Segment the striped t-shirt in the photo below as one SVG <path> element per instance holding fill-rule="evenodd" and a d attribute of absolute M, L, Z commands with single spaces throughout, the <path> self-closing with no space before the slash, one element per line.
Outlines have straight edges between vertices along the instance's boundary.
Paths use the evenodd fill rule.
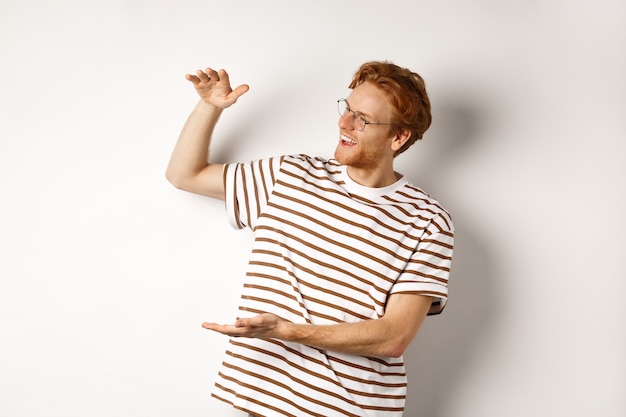
<path fill-rule="evenodd" d="M 382 318 L 388 297 L 394 293 L 414 293 L 435 297 L 429 314 L 439 314 L 445 306 L 453 245 L 453 228 L 450 216 L 438 203 L 404 178 L 385 188 L 364 187 L 351 180 L 345 169 L 334 160 L 295 155 L 225 166 L 226 207 L 229 220 L 235 228 L 252 228 L 255 238 L 241 297 L 239 315 L 248 318 L 267 311 L 294 323 L 325 325 Z M 402 416 L 408 383 L 402 358 L 359 356 L 324 350 L 290 342 L 249 338 L 231 338 L 212 395 L 246 412 L 261 416 L 377 417 Z"/>

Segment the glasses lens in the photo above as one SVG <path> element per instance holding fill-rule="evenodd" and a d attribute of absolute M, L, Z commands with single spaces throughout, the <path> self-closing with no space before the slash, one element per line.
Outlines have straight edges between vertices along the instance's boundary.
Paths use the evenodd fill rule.
<path fill-rule="evenodd" d="M 354 113 L 353 111 L 352 117 L 353 125 L 356 130 L 362 131 L 365 127 L 367 123 L 365 117 L 362 113 L 358 112 Z M 339 99 L 337 102 L 337 107 L 340 117 L 344 117 L 351 111 L 346 100 L 344 99 Z"/>
<path fill-rule="evenodd" d="M 363 131 L 366 125 L 366 121 L 365 117 L 362 113 L 358 112 L 355 112 L 353 116 L 353 122 L 355 129 L 359 131 Z"/>

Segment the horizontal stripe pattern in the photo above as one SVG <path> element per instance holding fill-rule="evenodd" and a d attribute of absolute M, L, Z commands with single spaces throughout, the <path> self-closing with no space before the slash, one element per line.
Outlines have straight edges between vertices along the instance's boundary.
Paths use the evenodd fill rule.
<path fill-rule="evenodd" d="M 439 314 L 445 306 L 453 247 L 454 232 L 450 216 L 437 202 L 405 179 L 401 179 L 391 186 L 379 189 L 366 188 L 354 183 L 336 161 L 297 155 L 254 161 L 248 164 L 228 164 L 224 169 L 227 214 L 232 227 L 253 229 L 255 238 L 242 292 L 239 310 L 243 318 L 267 311 L 292 322 L 322 325 L 382 318 L 387 298 L 393 293 L 411 293 L 432 296 L 434 301 L 429 314 Z M 212 395 L 248 413 L 282 416 L 402 416 L 406 397 L 407 380 L 402 358 L 363 357 L 327 351 L 285 341 L 238 338 L 231 340 Z"/>

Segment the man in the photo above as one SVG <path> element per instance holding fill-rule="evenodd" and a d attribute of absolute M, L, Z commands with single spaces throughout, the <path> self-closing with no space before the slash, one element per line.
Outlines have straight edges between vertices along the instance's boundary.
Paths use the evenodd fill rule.
<path fill-rule="evenodd" d="M 203 323 L 203 327 L 232 337 L 212 395 L 236 408 L 256 416 L 402 416 L 408 386 L 402 356 L 428 314 L 439 314 L 445 306 L 453 245 L 453 227 L 449 214 L 435 201 L 393 169 L 394 158 L 420 139 L 431 123 L 430 104 L 421 76 L 389 62 L 371 62 L 363 64 L 353 77 L 350 96 L 339 101 L 338 142 L 333 159 L 296 155 L 265 159 L 245 164 L 217 164 L 206 161 L 212 134 L 222 111 L 236 102 L 249 88 L 244 84 L 232 89 L 227 72 L 209 68 L 186 76 L 201 98 L 182 130 L 167 170 L 167 180 L 180 189 L 224 200 L 229 219 L 234 228 L 250 227 L 256 237 L 242 291 L 238 318 L 231 324 Z"/>

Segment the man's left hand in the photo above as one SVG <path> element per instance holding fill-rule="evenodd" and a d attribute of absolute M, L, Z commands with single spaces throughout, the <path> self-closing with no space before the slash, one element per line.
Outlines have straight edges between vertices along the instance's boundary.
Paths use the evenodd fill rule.
<path fill-rule="evenodd" d="M 237 319 L 233 325 L 223 325 L 215 323 L 204 322 L 202 325 L 203 328 L 221 333 L 233 337 L 266 338 L 279 338 L 281 325 L 286 323 L 275 315 L 269 313 L 265 313 L 254 317 Z"/>

